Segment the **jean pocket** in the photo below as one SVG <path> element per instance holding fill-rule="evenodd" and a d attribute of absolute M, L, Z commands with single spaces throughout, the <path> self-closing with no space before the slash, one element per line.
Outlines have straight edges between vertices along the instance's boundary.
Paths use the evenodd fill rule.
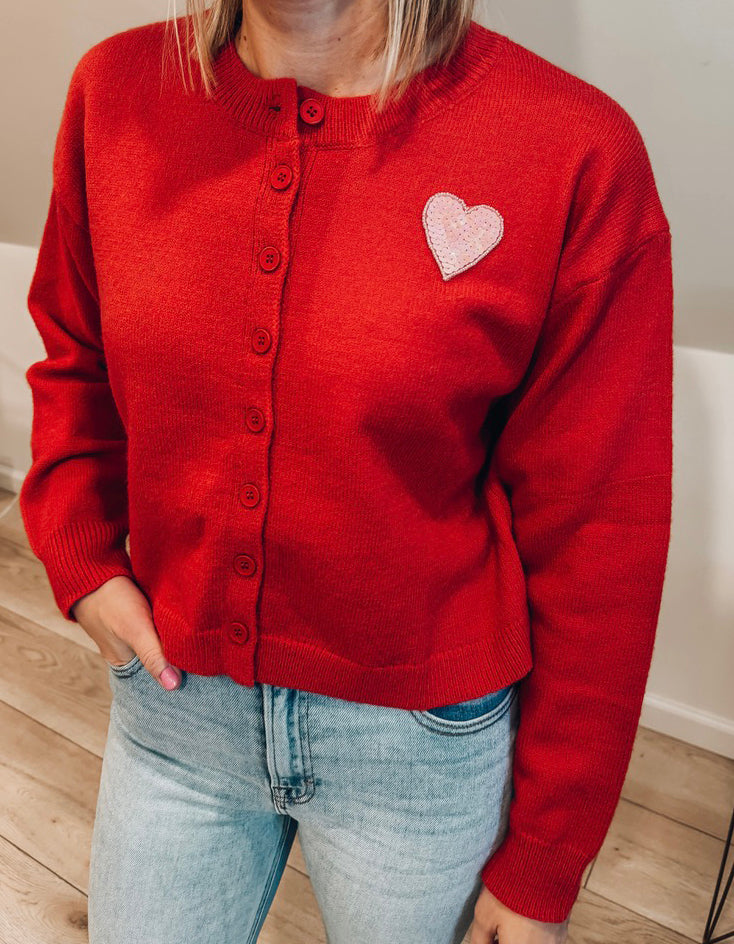
<path fill-rule="evenodd" d="M 115 665 L 105 660 L 109 670 L 114 676 L 121 677 L 129 677 L 135 674 L 142 668 L 144 664 L 138 655 L 136 654 L 127 662 L 120 665 Z"/>
<path fill-rule="evenodd" d="M 506 686 L 477 697 L 448 705 L 421 710 L 413 710 L 412 714 L 420 723 L 435 730 L 451 734 L 469 733 L 484 729 L 498 721 L 509 708 L 517 692 L 518 682 L 513 682 Z"/>

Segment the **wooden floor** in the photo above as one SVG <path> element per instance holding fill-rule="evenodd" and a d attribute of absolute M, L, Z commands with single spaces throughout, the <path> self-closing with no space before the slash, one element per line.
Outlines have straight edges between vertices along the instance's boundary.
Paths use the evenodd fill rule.
<path fill-rule="evenodd" d="M 76 624 L 64 620 L 55 607 L 43 568 L 28 547 L 14 495 L 0 490 L 0 841 L 0 944 L 63 944 L 86 941 L 86 897 L 90 841 L 110 704 L 107 670 L 96 647 Z M 577 944 L 700 944 L 721 857 L 734 798 L 734 762 L 640 727 L 623 793 L 603 848 L 585 872 L 583 888 L 571 916 L 570 941 Z M 259 940 L 265 944 L 323 944 L 326 937 L 297 840 Z M 717 929 L 719 934 L 734 929 L 734 889 Z"/>

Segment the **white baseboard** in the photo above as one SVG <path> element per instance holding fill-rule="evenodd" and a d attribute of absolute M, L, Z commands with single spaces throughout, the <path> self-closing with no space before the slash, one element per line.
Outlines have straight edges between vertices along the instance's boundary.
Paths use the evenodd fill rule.
<path fill-rule="evenodd" d="M 732 719 L 702 710 L 678 701 L 648 692 L 644 699 L 640 723 L 644 727 L 734 760 L 734 723 Z"/>

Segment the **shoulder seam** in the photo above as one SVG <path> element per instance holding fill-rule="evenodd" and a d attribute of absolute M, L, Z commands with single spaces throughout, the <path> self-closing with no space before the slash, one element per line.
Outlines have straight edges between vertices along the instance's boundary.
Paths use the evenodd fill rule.
<path fill-rule="evenodd" d="M 640 251 L 651 241 L 664 238 L 671 239 L 670 227 L 655 230 L 639 240 L 635 245 L 612 263 L 602 272 L 578 283 L 568 290 L 558 299 L 551 299 L 550 305 L 554 307 L 564 303 L 580 289 L 605 279 L 610 275 L 621 265 Z"/>

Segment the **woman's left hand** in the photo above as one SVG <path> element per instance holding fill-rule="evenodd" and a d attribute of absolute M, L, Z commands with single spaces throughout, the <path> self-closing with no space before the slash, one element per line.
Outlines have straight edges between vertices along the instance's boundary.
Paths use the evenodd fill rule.
<path fill-rule="evenodd" d="M 494 944 L 496 935 L 497 944 L 562 944 L 567 941 L 569 918 L 561 923 L 546 923 L 515 913 L 499 901 L 484 885 L 475 904 L 473 922 L 469 944 Z"/>

